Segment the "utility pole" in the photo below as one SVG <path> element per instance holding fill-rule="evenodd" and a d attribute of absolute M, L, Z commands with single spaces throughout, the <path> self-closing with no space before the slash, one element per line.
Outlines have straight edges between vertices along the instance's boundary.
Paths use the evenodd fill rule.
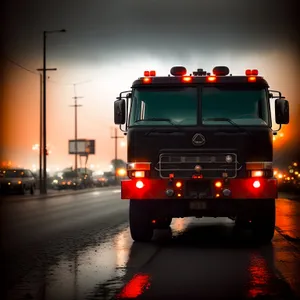
<path fill-rule="evenodd" d="M 46 179 L 43 181 L 43 152 L 44 147 L 43 140 L 43 131 L 44 133 L 43 126 L 43 94 L 44 96 L 43 89 L 43 75 L 44 74 L 40 73 L 40 133 L 39 152 L 39 182 L 40 194 L 41 194 L 45 193 L 46 187 L 44 187 L 44 182 L 45 180 L 45 182 L 48 180 Z M 56 68 L 49 68 L 45 70 L 48 71 L 55 71 L 58 69 Z M 44 70 L 42 69 L 38 69 L 36 70 L 41 72 Z"/>
<path fill-rule="evenodd" d="M 73 98 L 75 102 L 74 101 L 74 105 L 70 105 L 70 106 L 75 108 L 75 164 L 74 169 L 75 167 L 75 171 L 77 174 L 78 164 L 78 151 L 77 138 L 78 140 L 77 131 L 78 122 L 77 115 L 77 108 L 83 106 L 77 104 L 77 99 L 83 98 L 84 97 L 80 97 L 76 96 L 76 84 L 74 84 L 74 92 L 75 96 Z"/>
<path fill-rule="evenodd" d="M 125 138 L 122 136 L 118 136 L 117 133 L 117 127 L 115 127 L 115 131 L 114 136 L 111 136 L 112 139 L 115 139 L 115 167 L 114 165 L 115 169 L 115 184 L 117 184 L 117 163 L 118 155 L 117 157 L 118 153 L 118 139 L 121 138 Z"/>
<path fill-rule="evenodd" d="M 47 135 L 46 124 L 47 126 L 46 117 L 47 117 L 46 113 L 47 109 L 46 104 L 46 79 L 47 81 L 46 74 L 47 69 L 46 66 L 46 62 L 47 62 L 46 58 L 47 50 L 46 52 L 47 46 L 46 48 L 47 35 L 49 34 L 66 32 L 65 28 L 60 30 L 44 31 L 43 32 L 43 66 L 42 70 L 43 74 L 43 109 L 42 107 L 43 115 L 43 145 L 42 149 L 43 153 L 43 188 L 41 191 L 42 194 L 47 194 L 47 141 L 46 139 Z"/>

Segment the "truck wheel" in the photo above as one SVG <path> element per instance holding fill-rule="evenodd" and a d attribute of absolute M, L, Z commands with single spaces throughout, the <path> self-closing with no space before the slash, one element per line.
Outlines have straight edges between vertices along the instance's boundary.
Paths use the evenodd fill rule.
<path fill-rule="evenodd" d="M 268 199 L 264 200 L 260 200 L 260 204 L 256 207 L 256 211 L 252 218 L 252 230 L 255 241 L 256 241 L 263 244 L 271 242 L 272 239 L 274 235 L 275 227 L 276 210 L 275 205 L 275 199 Z"/>
<path fill-rule="evenodd" d="M 131 236 L 134 241 L 141 242 L 148 242 L 152 240 L 154 228 L 152 227 L 151 217 L 148 210 L 147 209 L 147 204 L 143 201 L 145 200 L 130 200 L 129 213 L 129 220 Z"/>
<path fill-rule="evenodd" d="M 172 221 L 172 218 L 168 217 L 167 217 L 163 219 L 156 220 L 156 222 L 154 226 L 157 229 L 168 229 Z"/>

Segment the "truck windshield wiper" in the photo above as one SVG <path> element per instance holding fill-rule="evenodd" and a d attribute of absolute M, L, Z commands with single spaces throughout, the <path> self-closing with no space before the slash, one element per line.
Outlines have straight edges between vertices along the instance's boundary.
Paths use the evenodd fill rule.
<path fill-rule="evenodd" d="M 173 126 L 178 130 L 180 130 L 180 128 L 177 124 L 173 123 L 170 119 L 166 118 L 147 118 L 145 119 L 139 119 L 134 122 L 135 123 L 145 121 L 165 121 L 169 123 Z M 157 127 L 154 127 L 149 130 L 149 131 L 144 134 L 147 135 L 148 135 L 153 132 L 166 132 L 161 129 L 157 129 Z M 167 131 L 170 132 L 174 132 L 174 130 L 172 131 Z"/>
<path fill-rule="evenodd" d="M 241 131 L 245 132 L 249 135 L 251 135 L 251 133 L 244 128 L 240 126 L 231 119 L 229 118 L 222 117 L 218 118 L 207 118 L 202 120 L 205 121 L 225 121 L 231 124 L 237 128 Z"/>
<path fill-rule="evenodd" d="M 169 123 L 174 126 L 175 126 L 177 125 L 173 123 L 170 119 L 166 118 L 147 118 L 145 119 L 138 119 L 133 123 L 136 123 L 144 121 L 165 121 Z"/>

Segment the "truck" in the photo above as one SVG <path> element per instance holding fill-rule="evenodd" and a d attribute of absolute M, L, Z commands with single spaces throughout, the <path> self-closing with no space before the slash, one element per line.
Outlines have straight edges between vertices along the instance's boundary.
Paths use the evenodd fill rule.
<path fill-rule="evenodd" d="M 281 129 L 283 124 L 289 124 L 289 103 L 280 91 L 271 90 L 267 81 L 259 73 L 257 69 L 246 69 L 242 75 L 233 75 L 227 66 L 215 66 L 210 73 L 200 68 L 189 74 L 184 66 L 175 66 L 170 69 L 170 74 L 158 77 L 155 70 L 144 71 L 144 75 L 134 81 L 130 90 L 121 92 L 114 102 L 114 122 L 127 137 L 127 179 L 121 182 L 121 199 L 129 200 L 129 222 L 131 237 L 136 242 L 150 242 L 155 229 L 169 228 L 173 218 L 196 217 L 227 217 L 233 220 L 238 228 L 251 228 L 255 242 L 268 243 L 273 239 L 275 227 L 275 201 L 278 196 L 277 181 L 273 173 L 273 137 Z M 272 118 L 279 125 L 273 129 Z"/>

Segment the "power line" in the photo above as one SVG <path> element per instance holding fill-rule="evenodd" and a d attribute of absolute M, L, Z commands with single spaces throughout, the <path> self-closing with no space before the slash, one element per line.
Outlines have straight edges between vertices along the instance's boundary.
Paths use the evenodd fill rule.
<path fill-rule="evenodd" d="M 26 67 L 5 55 L 5 59 L 16 66 L 17 66 L 22 69 L 35 75 L 39 76 L 39 73 L 36 72 Z M 73 86 L 74 84 L 75 83 L 64 83 L 53 80 L 48 78 L 48 81 L 52 83 L 54 83 L 60 85 L 69 86 Z M 97 80 L 98 79 L 92 79 L 90 80 L 86 80 L 75 84 L 78 84 L 93 82 Z"/>
<path fill-rule="evenodd" d="M 29 70 L 31 69 L 25 67 L 19 63 L 11 59 L 5 55 L 6 60 L 7 60 L 11 63 L 21 68 L 22 69 L 27 71 L 33 74 L 38 75 L 39 75 L 38 73 L 32 70 Z"/>

